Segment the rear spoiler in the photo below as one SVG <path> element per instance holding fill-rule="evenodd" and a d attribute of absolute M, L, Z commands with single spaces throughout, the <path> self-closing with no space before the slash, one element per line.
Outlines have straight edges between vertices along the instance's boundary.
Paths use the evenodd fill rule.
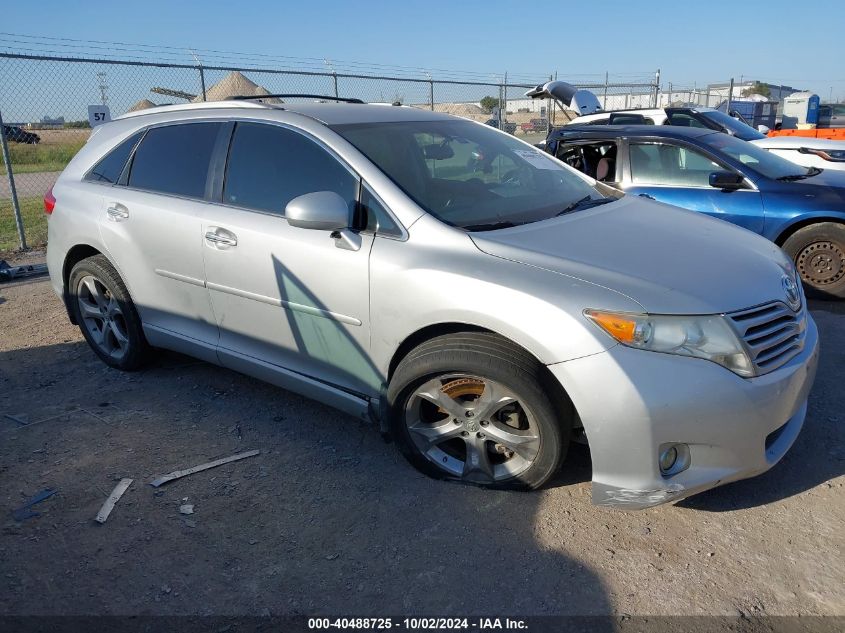
<path fill-rule="evenodd" d="M 579 116 L 604 111 L 598 99 L 591 91 L 579 89 L 572 85 L 562 81 L 555 80 L 539 85 L 524 94 L 531 98 L 551 98 L 567 108 L 575 110 Z"/>

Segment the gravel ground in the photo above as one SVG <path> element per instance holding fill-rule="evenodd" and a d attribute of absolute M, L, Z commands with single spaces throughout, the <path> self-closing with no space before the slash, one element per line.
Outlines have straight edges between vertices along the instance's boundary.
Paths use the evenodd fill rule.
<path fill-rule="evenodd" d="M 129 374 L 108 369 L 91 353 L 44 278 L 0 286 L 0 614 L 455 614 L 845 614 L 845 443 L 845 395 L 840 374 L 845 356 L 845 309 L 839 304 L 813 305 L 822 336 L 821 364 L 806 425 L 793 450 L 768 474 L 702 494 L 678 504 L 629 514 L 590 506 L 590 463 L 587 448 L 574 446 L 561 476 L 538 494 L 494 492 L 429 480 L 413 470 L 373 428 L 326 407 L 244 376 L 180 356 L 165 353 L 146 371 Z M 153 488 L 147 484 L 156 475 L 249 449 L 260 449 L 262 454 Z M 93 519 L 116 482 L 125 476 L 135 480 L 103 526 Z M 35 507 L 40 516 L 17 522 L 9 512 L 46 487 L 58 492 Z M 179 514 L 181 504 L 193 504 L 193 515 Z"/>

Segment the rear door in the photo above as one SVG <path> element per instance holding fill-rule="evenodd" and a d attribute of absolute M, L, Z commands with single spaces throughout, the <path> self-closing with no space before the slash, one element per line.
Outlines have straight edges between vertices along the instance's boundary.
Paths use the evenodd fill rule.
<path fill-rule="evenodd" d="M 746 182 L 745 188 L 733 191 L 726 191 L 709 186 L 709 174 L 715 171 L 736 171 L 709 154 L 685 144 L 677 144 L 666 141 L 653 141 L 628 139 L 628 170 L 623 187 L 626 193 L 642 196 L 705 214 L 728 221 L 758 233 L 763 232 L 764 216 L 761 195 L 751 183 Z"/>
<path fill-rule="evenodd" d="M 350 224 L 356 209 L 360 181 L 357 175 L 319 142 L 297 130 L 281 125 L 238 121 L 232 136 L 219 202 L 204 209 L 201 232 L 207 284 L 220 332 L 219 355 L 222 364 L 245 371 L 245 364 L 280 367 L 356 393 L 377 395 L 382 379 L 370 360 L 369 257 L 373 241 L 372 233 L 360 232 L 360 248 L 348 251 L 329 231 L 290 227 L 284 216 L 286 204 L 299 195 L 319 191 L 333 191 L 349 202 Z"/>
<path fill-rule="evenodd" d="M 214 147 L 223 124 L 216 122 L 190 122 L 154 127 L 145 132 L 116 185 L 105 191 L 105 202 L 100 223 L 102 239 L 127 284 L 145 326 L 166 335 L 176 335 L 207 350 L 206 359 L 216 360 L 217 327 L 204 283 L 201 234 L 201 211 L 207 198 L 208 169 Z M 203 355 L 202 349 L 190 349 L 193 354 Z"/>

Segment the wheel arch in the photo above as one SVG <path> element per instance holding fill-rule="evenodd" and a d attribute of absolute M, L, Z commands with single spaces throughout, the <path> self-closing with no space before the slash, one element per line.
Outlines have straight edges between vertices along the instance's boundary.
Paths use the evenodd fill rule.
<path fill-rule="evenodd" d="M 831 215 L 829 216 L 817 216 L 812 216 L 801 218 L 782 229 L 780 233 L 774 241 L 778 246 L 782 247 L 790 237 L 802 229 L 815 224 L 830 223 L 845 225 L 845 218 Z"/>
<path fill-rule="evenodd" d="M 70 274 L 74 266 L 84 259 L 98 255 L 102 255 L 111 261 L 103 251 L 89 244 L 82 243 L 77 244 L 70 248 L 65 256 L 62 268 L 62 277 L 63 299 L 69 319 L 74 325 L 78 325 L 70 307 L 70 295 L 69 280 Z"/>
<path fill-rule="evenodd" d="M 532 351 L 513 339 L 489 328 L 472 324 L 456 322 L 446 322 L 429 325 L 417 330 L 406 337 L 394 352 L 389 364 L 386 385 L 390 382 L 399 363 L 415 348 L 426 341 L 439 336 L 469 332 L 480 332 L 494 335 L 511 345 L 520 349 L 533 358 L 539 365 L 543 386 L 550 395 L 557 410 L 573 415 L 573 427 L 579 427 L 580 423 L 575 406 L 565 388 L 555 377 L 544 362 Z M 381 425 L 386 424 L 386 410 L 382 407 L 381 414 Z M 382 397 L 382 405 L 386 406 L 386 399 Z"/>

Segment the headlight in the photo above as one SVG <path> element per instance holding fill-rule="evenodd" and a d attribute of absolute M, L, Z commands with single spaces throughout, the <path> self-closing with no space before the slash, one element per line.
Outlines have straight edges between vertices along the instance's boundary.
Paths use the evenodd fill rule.
<path fill-rule="evenodd" d="M 630 347 L 657 352 L 700 358 L 712 361 L 744 377 L 754 376 L 754 370 L 750 359 L 737 336 L 724 317 L 718 316 L 680 316 L 616 313 L 588 309 L 583 313 L 618 342 Z"/>

